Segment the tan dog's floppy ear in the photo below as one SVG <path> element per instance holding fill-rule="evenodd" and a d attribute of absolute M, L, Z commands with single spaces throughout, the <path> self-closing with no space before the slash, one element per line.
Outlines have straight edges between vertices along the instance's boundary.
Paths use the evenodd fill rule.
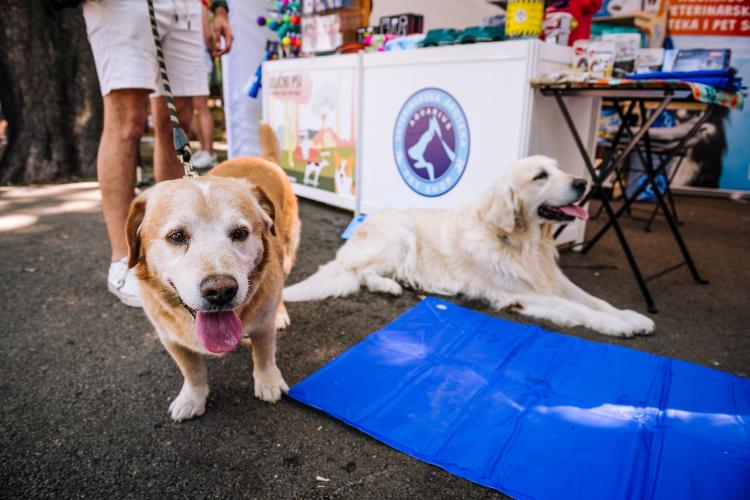
<path fill-rule="evenodd" d="M 266 229 L 274 236 L 276 236 L 276 212 L 274 204 L 262 189 L 256 186 L 253 187 L 253 192 L 259 204 L 265 215 L 264 220 L 266 224 Z"/>
<path fill-rule="evenodd" d="M 496 226 L 505 232 L 509 233 L 516 229 L 521 210 L 520 203 L 512 187 L 508 185 L 503 185 L 491 191 L 491 201 L 489 209 L 485 215 L 485 220 L 490 223 Z"/>
<path fill-rule="evenodd" d="M 128 246 L 128 267 L 131 268 L 137 264 L 140 257 L 141 245 L 140 229 L 144 218 L 146 207 L 146 197 L 142 194 L 133 200 L 130 206 L 126 224 L 126 234 Z"/>

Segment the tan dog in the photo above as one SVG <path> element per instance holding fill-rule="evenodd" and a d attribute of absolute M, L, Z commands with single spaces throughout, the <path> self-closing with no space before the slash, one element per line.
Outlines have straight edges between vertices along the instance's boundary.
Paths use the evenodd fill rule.
<path fill-rule="evenodd" d="M 143 306 L 161 341 L 176 362 L 184 378 L 182 389 L 169 408 L 172 420 L 180 421 L 203 414 L 208 391 L 207 372 L 201 354 L 222 354 L 237 348 L 244 333 L 249 334 L 252 344 L 254 367 L 255 395 L 265 401 L 276 402 L 288 388 L 275 361 L 276 329 L 290 324 L 281 297 L 283 282 L 294 264 L 300 229 L 296 199 L 286 175 L 278 165 L 278 145 L 271 129 L 264 127 L 260 130 L 265 158 L 238 158 L 217 165 L 207 177 L 162 182 L 137 197 L 131 206 L 127 224 L 130 267 L 135 267 L 140 282 Z"/>

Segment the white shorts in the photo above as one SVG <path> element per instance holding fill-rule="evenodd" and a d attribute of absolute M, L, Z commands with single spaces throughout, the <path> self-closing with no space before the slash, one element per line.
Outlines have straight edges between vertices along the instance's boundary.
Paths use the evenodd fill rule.
<path fill-rule="evenodd" d="M 146 0 L 100 0 L 86 2 L 83 9 L 88 35 L 94 58 L 102 95 L 106 95 L 117 89 L 151 89 L 157 96 L 163 93 Z M 155 12 L 169 79 L 174 96 L 195 96 L 208 95 L 204 54 L 206 50 L 202 30 L 201 5 L 199 0 L 154 0 Z"/>

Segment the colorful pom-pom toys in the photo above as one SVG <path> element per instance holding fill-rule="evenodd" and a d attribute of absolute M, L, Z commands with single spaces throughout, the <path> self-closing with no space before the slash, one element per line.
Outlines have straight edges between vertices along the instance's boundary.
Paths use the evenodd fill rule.
<path fill-rule="evenodd" d="M 302 42 L 301 35 L 301 2 L 297 1 L 281 0 L 277 0 L 275 10 L 269 11 L 269 16 L 259 16 L 256 20 L 257 24 L 262 27 L 266 27 L 277 34 L 280 44 L 280 56 L 285 58 L 294 57 L 299 57 Z"/>

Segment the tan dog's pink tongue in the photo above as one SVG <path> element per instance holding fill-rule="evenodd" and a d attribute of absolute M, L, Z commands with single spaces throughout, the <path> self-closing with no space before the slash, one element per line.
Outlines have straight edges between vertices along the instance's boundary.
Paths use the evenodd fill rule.
<path fill-rule="evenodd" d="M 581 219 L 585 221 L 588 220 L 589 216 L 588 212 L 584 208 L 580 206 L 574 205 L 566 206 L 559 207 L 559 210 L 567 215 Z"/>
<path fill-rule="evenodd" d="M 196 326 L 197 334 L 204 346 L 209 352 L 216 353 L 222 353 L 232 351 L 239 345 L 242 335 L 242 324 L 237 314 L 232 310 L 227 311 L 213 312 L 198 312 L 196 316 Z"/>

